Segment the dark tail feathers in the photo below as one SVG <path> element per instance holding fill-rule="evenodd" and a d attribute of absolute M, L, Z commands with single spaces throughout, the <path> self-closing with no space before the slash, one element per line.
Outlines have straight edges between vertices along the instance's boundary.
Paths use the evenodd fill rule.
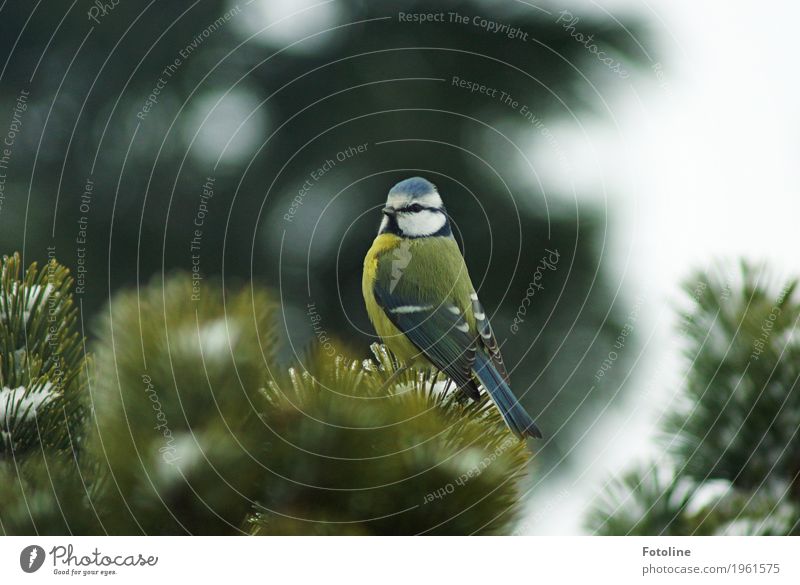
<path fill-rule="evenodd" d="M 512 392 L 509 386 L 492 364 L 490 358 L 481 352 L 477 352 L 474 371 L 476 375 L 488 392 L 492 400 L 502 415 L 506 423 L 515 434 L 522 438 L 528 436 L 536 438 L 542 438 L 541 432 L 535 423 L 518 401 Z"/>

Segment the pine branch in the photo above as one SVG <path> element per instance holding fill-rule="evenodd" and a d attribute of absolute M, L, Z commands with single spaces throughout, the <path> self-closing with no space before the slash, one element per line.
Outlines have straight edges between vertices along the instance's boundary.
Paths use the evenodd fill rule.
<path fill-rule="evenodd" d="M 427 370 L 401 369 L 385 347 L 373 345 L 374 361 L 331 360 L 318 353 L 308 360 L 303 370 L 295 369 L 286 378 L 273 381 L 265 393 L 269 405 L 262 418 L 273 435 L 268 444 L 270 466 L 277 477 L 266 486 L 251 530 L 256 534 L 299 533 L 428 534 L 489 534 L 509 532 L 521 509 L 520 479 L 524 475 L 529 456 L 528 449 L 507 430 L 499 414 L 485 402 L 463 405 L 456 395 L 442 396 L 445 378 Z"/>
<path fill-rule="evenodd" d="M 687 357 L 691 364 L 682 405 L 668 416 L 665 428 L 669 471 L 633 472 L 614 482 L 588 516 L 588 525 L 597 532 L 608 534 L 796 534 L 800 528 L 800 347 L 797 331 L 800 318 L 800 301 L 796 298 L 797 280 L 793 279 L 779 287 L 769 278 L 766 268 L 742 264 L 735 283 L 719 275 L 697 274 L 685 288 L 696 304 L 683 320 L 688 341 Z"/>
<path fill-rule="evenodd" d="M 742 264 L 739 284 L 735 290 L 722 279 L 698 275 L 695 280 L 703 287 L 686 331 L 689 341 L 688 356 L 693 363 L 686 389 L 687 406 L 670 415 L 665 429 L 669 436 L 677 436 L 675 456 L 687 466 L 683 473 L 701 481 L 707 477 L 726 479 L 741 489 L 758 489 L 764 482 L 777 481 L 796 484 L 800 470 L 800 345 L 797 333 L 800 315 L 800 304 L 794 296 L 796 279 L 777 287 L 770 279 L 766 268 Z"/>
<path fill-rule="evenodd" d="M 97 492 L 85 470 L 80 469 L 76 460 L 65 457 L 45 457 L 38 453 L 28 455 L 20 462 L 0 461 L 0 535 L 59 535 L 106 534 L 105 528 L 99 521 L 99 515 L 93 504 L 97 499 Z"/>
<path fill-rule="evenodd" d="M 0 438 L 0 459 L 17 458 L 41 447 L 49 451 L 73 452 L 81 444 L 86 413 L 86 376 L 87 360 L 83 353 L 83 341 L 77 330 L 77 311 L 72 296 L 72 280 L 67 269 L 52 259 L 41 271 L 34 262 L 23 274 L 19 254 L 3 258 L 0 270 Z"/>
<path fill-rule="evenodd" d="M 485 402 L 465 403 L 457 393 L 442 391 L 449 383 L 440 373 L 401 367 L 383 346 L 373 346 L 374 360 L 358 360 L 315 350 L 291 369 L 276 366 L 276 305 L 269 294 L 252 286 L 223 293 L 220 284 L 205 280 L 202 296 L 196 301 L 190 276 L 178 275 L 115 297 L 96 332 L 91 384 L 68 389 L 88 393 L 96 415 L 85 438 L 82 427 L 68 430 L 68 438 L 80 437 L 86 452 L 52 461 L 32 455 L 21 465 L 0 461 L 0 522 L 5 533 L 220 534 L 493 534 L 509 532 L 522 504 L 520 485 L 530 453 L 507 429 L 497 411 Z M 51 291 L 33 268 L 22 281 L 5 276 L 18 270 L 12 260 L 4 273 L 4 315 L 11 315 L 3 335 L 7 348 L 19 343 L 22 325 L 39 332 L 51 298 L 59 299 L 63 328 L 75 323 L 65 270 Z M 23 362 L 13 360 L 3 351 L 3 379 L 16 381 L 20 362 L 30 371 L 53 376 L 52 365 L 64 362 L 43 351 Z M 50 403 L 41 403 L 35 411 L 40 422 Z M 41 443 L 54 442 L 48 434 Z"/>
<path fill-rule="evenodd" d="M 674 474 L 673 470 L 659 470 L 651 468 L 634 471 L 610 482 L 587 517 L 587 528 L 595 535 L 650 535 L 673 536 L 700 535 L 791 535 L 800 533 L 800 507 L 787 498 L 785 486 L 768 484 L 754 493 L 738 489 L 726 480 L 709 480 L 698 483 L 688 477 Z"/>
<path fill-rule="evenodd" d="M 100 507 L 106 514 L 103 521 L 116 533 L 177 534 L 237 534 L 268 472 L 257 456 L 263 442 L 258 412 L 263 387 L 274 366 L 275 336 L 275 305 L 266 293 L 248 287 L 224 293 L 217 282 L 204 280 L 202 292 L 197 299 L 189 275 L 178 275 L 114 297 L 106 317 L 97 328 L 96 356 L 97 372 L 92 389 L 98 424 L 89 445 L 93 457 L 102 464 L 107 489 Z"/>

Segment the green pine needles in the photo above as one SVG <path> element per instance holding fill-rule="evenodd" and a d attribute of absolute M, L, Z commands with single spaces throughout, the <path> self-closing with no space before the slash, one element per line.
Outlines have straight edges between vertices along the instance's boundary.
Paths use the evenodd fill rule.
<path fill-rule="evenodd" d="M 445 379 L 427 371 L 400 368 L 383 346 L 373 346 L 374 360 L 358 360 L 318 349 L 288 367 L 277 360 L 279 309 L 269 293 L 250 285 L 232 291 L 205 279 L 199 297 L 188 275 L 176 275 L 116 296 L 94 329 L 91 365 L 84 356 L 67 270 L 52 260 L 42 272 L 31 266 L 23 275 L 16 255 L 3 261 L 0 331 L 6 442 L 0 461 L 0 531 L 9 534 L 497 534 L 512 532 L 523 502 L 522 486 L 530 458 L 526 445 L 510 435 L 496 410 L 483 403 L 465 404 L 454 391 L 444 395 Z"/>
<path fill-rule="evenodd" d="M 522 507 L 531 453 L 510 434 L 494 407 L 465 401 L 432 371 L 401 368 L 383 346 L 373 345 L 370 360 L 333 342 L 287 364 L 278 360 L 280 309 L 270 293 L 250 284 L 236 289 L 205 279 L 199 296 L 189 275 L 175 275 L 115 296 L 94 331 L 87 358 L 68 270 L 53 259 L 39 269 L 35 263 L 24 269 L 18 255 L 3 258 L 0 280 L 0 533 L 15 534 L 503 534 L 512 532 Z M 800 534 L 800 342 L 796 333 L 800 312 L 796 281 L 775 284 L 764 268 L 745 265 L 732 277 L 697 275 L 688 289 L 694 304 L 682 323 L 690 366 L 681 399 L 663 424 L 664 457 L 610 482 L 586 520 L 591 531 L 600 534 Z"/>
<path fill-rule="evenodd" d="M 266 446 L 275 476 L 262 493 L 259 510 L 250 528 L 256 534 L 346 533 L 351 534 L 500 534 L 509 532 L 519 514 L 520 485 L 529 458 L 527 447 L 507 430 L 497 410 L 484 402 L 464 404 L 456 394 L 443 395 L 444 377 L 433 378 L 433 372 L 401 369 L 383 346 L 372 345 L 375 359 L 361 363 L 342 358 L 332 361 L 313 354 L 304 365 L 269 385 L 263 419 L 271 435 Z"/>
<path fill-rule="evenodd" d="M 796 294 L 797 280 L 775 284 L 765 267 L 744 264 L 730 277 L 698 274 L 686 288 L 695 305 L 682 322 L 688 342 L 687 358 L 691 364 L 681 404 L 669 415 L 663 428 L 668 462 L 635 471 L 612 483 L 588 518 L 589 529 L 602 534 L 800 534 L 800 338 L 798 332 L 800 305 Z"/>
<path fill-rule="evenodd" d="M 78 332 L 77 315 L 71 292 L 73 281 L 66 268 L 51 259 L 40 271 L 35 262 L 23 273 L 19 254 L 3 258 L 0 268 L 0 460 L 8 460 L 36 450 L 72 453 L 80 450 L 87 404 L 86 379 L 87 361 L 85 357 L 82 338 Z"/>

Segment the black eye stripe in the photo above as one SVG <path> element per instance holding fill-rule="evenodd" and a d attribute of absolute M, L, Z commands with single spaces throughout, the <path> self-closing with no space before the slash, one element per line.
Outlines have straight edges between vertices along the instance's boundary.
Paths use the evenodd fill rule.
<path fill-rule="evenodd" d="M 432 211 L 437 212 L 442 211 L 437 208 L 424 206 L 419 204 L 414 204 L 398 209 L 397 212 L 417 212 L 425 210 L 426 211 Z"/>

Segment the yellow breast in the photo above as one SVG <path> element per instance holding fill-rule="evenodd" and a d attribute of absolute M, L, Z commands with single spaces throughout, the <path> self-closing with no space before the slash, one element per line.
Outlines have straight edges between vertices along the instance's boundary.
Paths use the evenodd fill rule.
<path fill-rule="evenodd" d="M 405 240 L 393 234 L 385 233 L 376 237 L 365 258 L 362 280 L 362 292 L 369 317 L 378 335 L 387 346 L 400 360 L 409 363 L 422 359 L 416 347 L 391 322 L 375 299 L 373 289 L 378 270 L 378 265 L 383 257 L 391 259 L 392 251 Z"/>

